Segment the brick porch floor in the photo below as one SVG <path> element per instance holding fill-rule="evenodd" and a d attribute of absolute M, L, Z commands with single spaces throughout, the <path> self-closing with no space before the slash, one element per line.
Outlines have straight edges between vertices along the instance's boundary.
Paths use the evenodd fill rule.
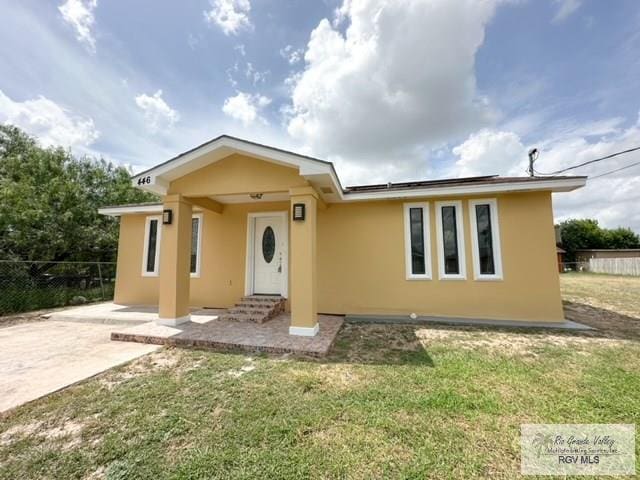
<path fill-rule="evenodd" d="M 162 326 L 151 322 L 129 327 L 121 327 L 111 333 L 111 340 L 175 346 L 207 347 L 225 350 L 242 350 L 300 354 L 321 357 L 327 354 L 344 320 L 341 316 L 318 315 L 319 333 L 313 337 L 294 336 L 288 333 L 290 322 L 290 314 L 284 313 L 262 324 L 224 320 L 215 315 L 206 315 L 207 320 L 199 319 L 192 312 L 192 317 L 197 321 L 187 322 L 176 327 Z"/>

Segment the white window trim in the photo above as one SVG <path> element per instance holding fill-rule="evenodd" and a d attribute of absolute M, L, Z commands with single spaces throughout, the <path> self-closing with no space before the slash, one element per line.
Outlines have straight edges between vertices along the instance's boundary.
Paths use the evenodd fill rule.
<path fill-rule="evenodd" d="M 203 218 L 203 213 L 192 214 L 192 218 L 198 218 L 198 233 L 197 244 L 196 267 L 196 271 L 192 273 L 190 271 L 190 278 L 199 278 L 201 273 L 202 242 Z"/>
<path fill-rule="evenodd" d="M 147 216 L 145 219 L 145 230 L 142 261 L 142 276 L 147 277 L 157 277 L 159 274 L 160 250 L 161 243 L 162 223 L 162 216 Z M 148 249 L 150 230 L 150 224 L 152 220 L 157 220 L 156 252 L 155 253 L 154 271 L 151 272 L 147 271 L 147 263 Z"/>
<path fill-rule="evenodd" d="M 472 246 L 472 252 L 474 271 L 474 279 L 482 281 L 498 281 L 503 280 L 503 275 L 501 249 L 499 229 L 499 220 L 497 200 L 494 198 L 490 199 L 479 199 L 469 200 L 470 219 Z M 480 269 L 479 248 L 477 234 L 477 226 L 476 205 L 490 205 L 490 216 L 492 235 L 492 241 L 494 260 L 495 274 L 481 274 Z"/>
<path fill-rule="evenodd" d="M 405 247 L 405 258 L 406 280 L 432 280 L 431 253 L 430 222 L 429 202 L 417 202 L 415 203 L 404 203 L 404 225 Z M 410 208 L 421 208 L 423 213 L 423 234 L 424 242 L 425 274 L 412 274 L 411 241 L 411 231 Z"/>
<path fill-rule="evenodd" d="M 463 221 L 463 213 L 462 201 L 446 201 L 442 202 L 435 202 L 438 258 L 439 279 L 444 280 L 466 280 L 466 262 Z M 456 210 L 457 243 L 459 260 L 459 274 L 446 274 L 444 266 L 444 251 L 443 238 L 442 215 L 442 207 L 446 206 L 454 206 Z"/>

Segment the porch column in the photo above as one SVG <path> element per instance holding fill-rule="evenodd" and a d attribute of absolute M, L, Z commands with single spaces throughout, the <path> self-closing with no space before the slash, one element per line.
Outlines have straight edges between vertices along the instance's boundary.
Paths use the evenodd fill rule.
<path fill-rule="evenodd" d="M 159 315 L 158 324 L 174 326 L 189 321 L 190 263 L 190 256 L 192 225 L 192 205 L 180 195 L 168 195 L 163 198 L 163 210 L 171 210 L 172 216 L 171 224 L 163 224 L 161 234 L 159 276 Z"/>
<path fill-rule="evenodd" d="M 318 195 L 312 187 L 301 187 L 290 190 L 291 207 L 290 260 L 290 293 L 291 321 L 289 333 L 293 335 L 313 336 L 317 334 L 319 329 L 317 318 L 317 290 L 316 267 L 316 226 Z M 293 220 L 293 209 L 296 204 L 305 204 L 305 220 Z"/>

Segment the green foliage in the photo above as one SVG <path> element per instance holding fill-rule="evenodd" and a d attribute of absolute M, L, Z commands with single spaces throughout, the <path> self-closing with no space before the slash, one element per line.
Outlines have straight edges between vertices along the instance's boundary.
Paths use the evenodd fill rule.
<path fill-rule="evenodd" d="M 560 224 L 560 231 L 563 247 L 566 251 L 566 261 L 571 262 L 575 261 L 575 252 L 579 249 L 611 249 L 640 248 L 640 237 L 629 228 L 624 228 L 608 229 L 600 227 L 597 220 L 591 219 L 573 219 L 565 221 Z"/>
<path fill-rule="evenodd" d="M 36 140 L 15 127 L 0 125 L 0 259 L 42 260 L 111 261 L 115 259 L 118 234 L 118 224 L 116 220 L 98 214 L 97 208 L 108 205 L 146 202 L 156 200 L 154 196 L 134 188 L 130 181 L 130 172 L 109 162 L 88 157 L 76 158 L 68 151 L 61 148 L 44 148 L 38 145 Z"/>

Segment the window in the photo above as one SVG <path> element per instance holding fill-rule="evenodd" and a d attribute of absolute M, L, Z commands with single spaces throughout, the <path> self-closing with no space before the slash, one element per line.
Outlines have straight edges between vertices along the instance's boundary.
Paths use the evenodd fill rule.
<path fill-rule="evenodd" d="M 436 202 L 436 215 L 438 254 L 439 279 L 466 279 L 466 274 L 465 254 L 464 245 L 464 233 L 462 225 L 462 204 L 459 200 L 450 202 Z"/>
<path fill-rule="evenodd" d="M 404 207 L 405 239 L 406 279 L 431 279 L 430 243 L 429 214 L 428 203 L 406 203 Z"/>
<path fill-rule="evenodd" d="M 200 266 L 202 227 L 202 214 L 195 214 L 192 218 L 191 252 L 190 255 L 190 269 L 191 277 L 200 277 Z"/>
<path fill-rule="evenodd" d="M 145 225 L 145 232 L 143 256 L 142 276 L 157 276 L 159 269 L 159 259 L 161 228 L 161 217 L 157 216 L 151 216 L 146 218 Z"/>
<path fill-rule="evenodd" d="M 471 227 L 472 237 L 472 247 L 474 270 L 474 278 L 477 280 L 502 280 L 502 268 L 498 222 L 497 203 L 495 199 L 489 199 L 487 200 L 473 200 L 469 201 Z"/>

